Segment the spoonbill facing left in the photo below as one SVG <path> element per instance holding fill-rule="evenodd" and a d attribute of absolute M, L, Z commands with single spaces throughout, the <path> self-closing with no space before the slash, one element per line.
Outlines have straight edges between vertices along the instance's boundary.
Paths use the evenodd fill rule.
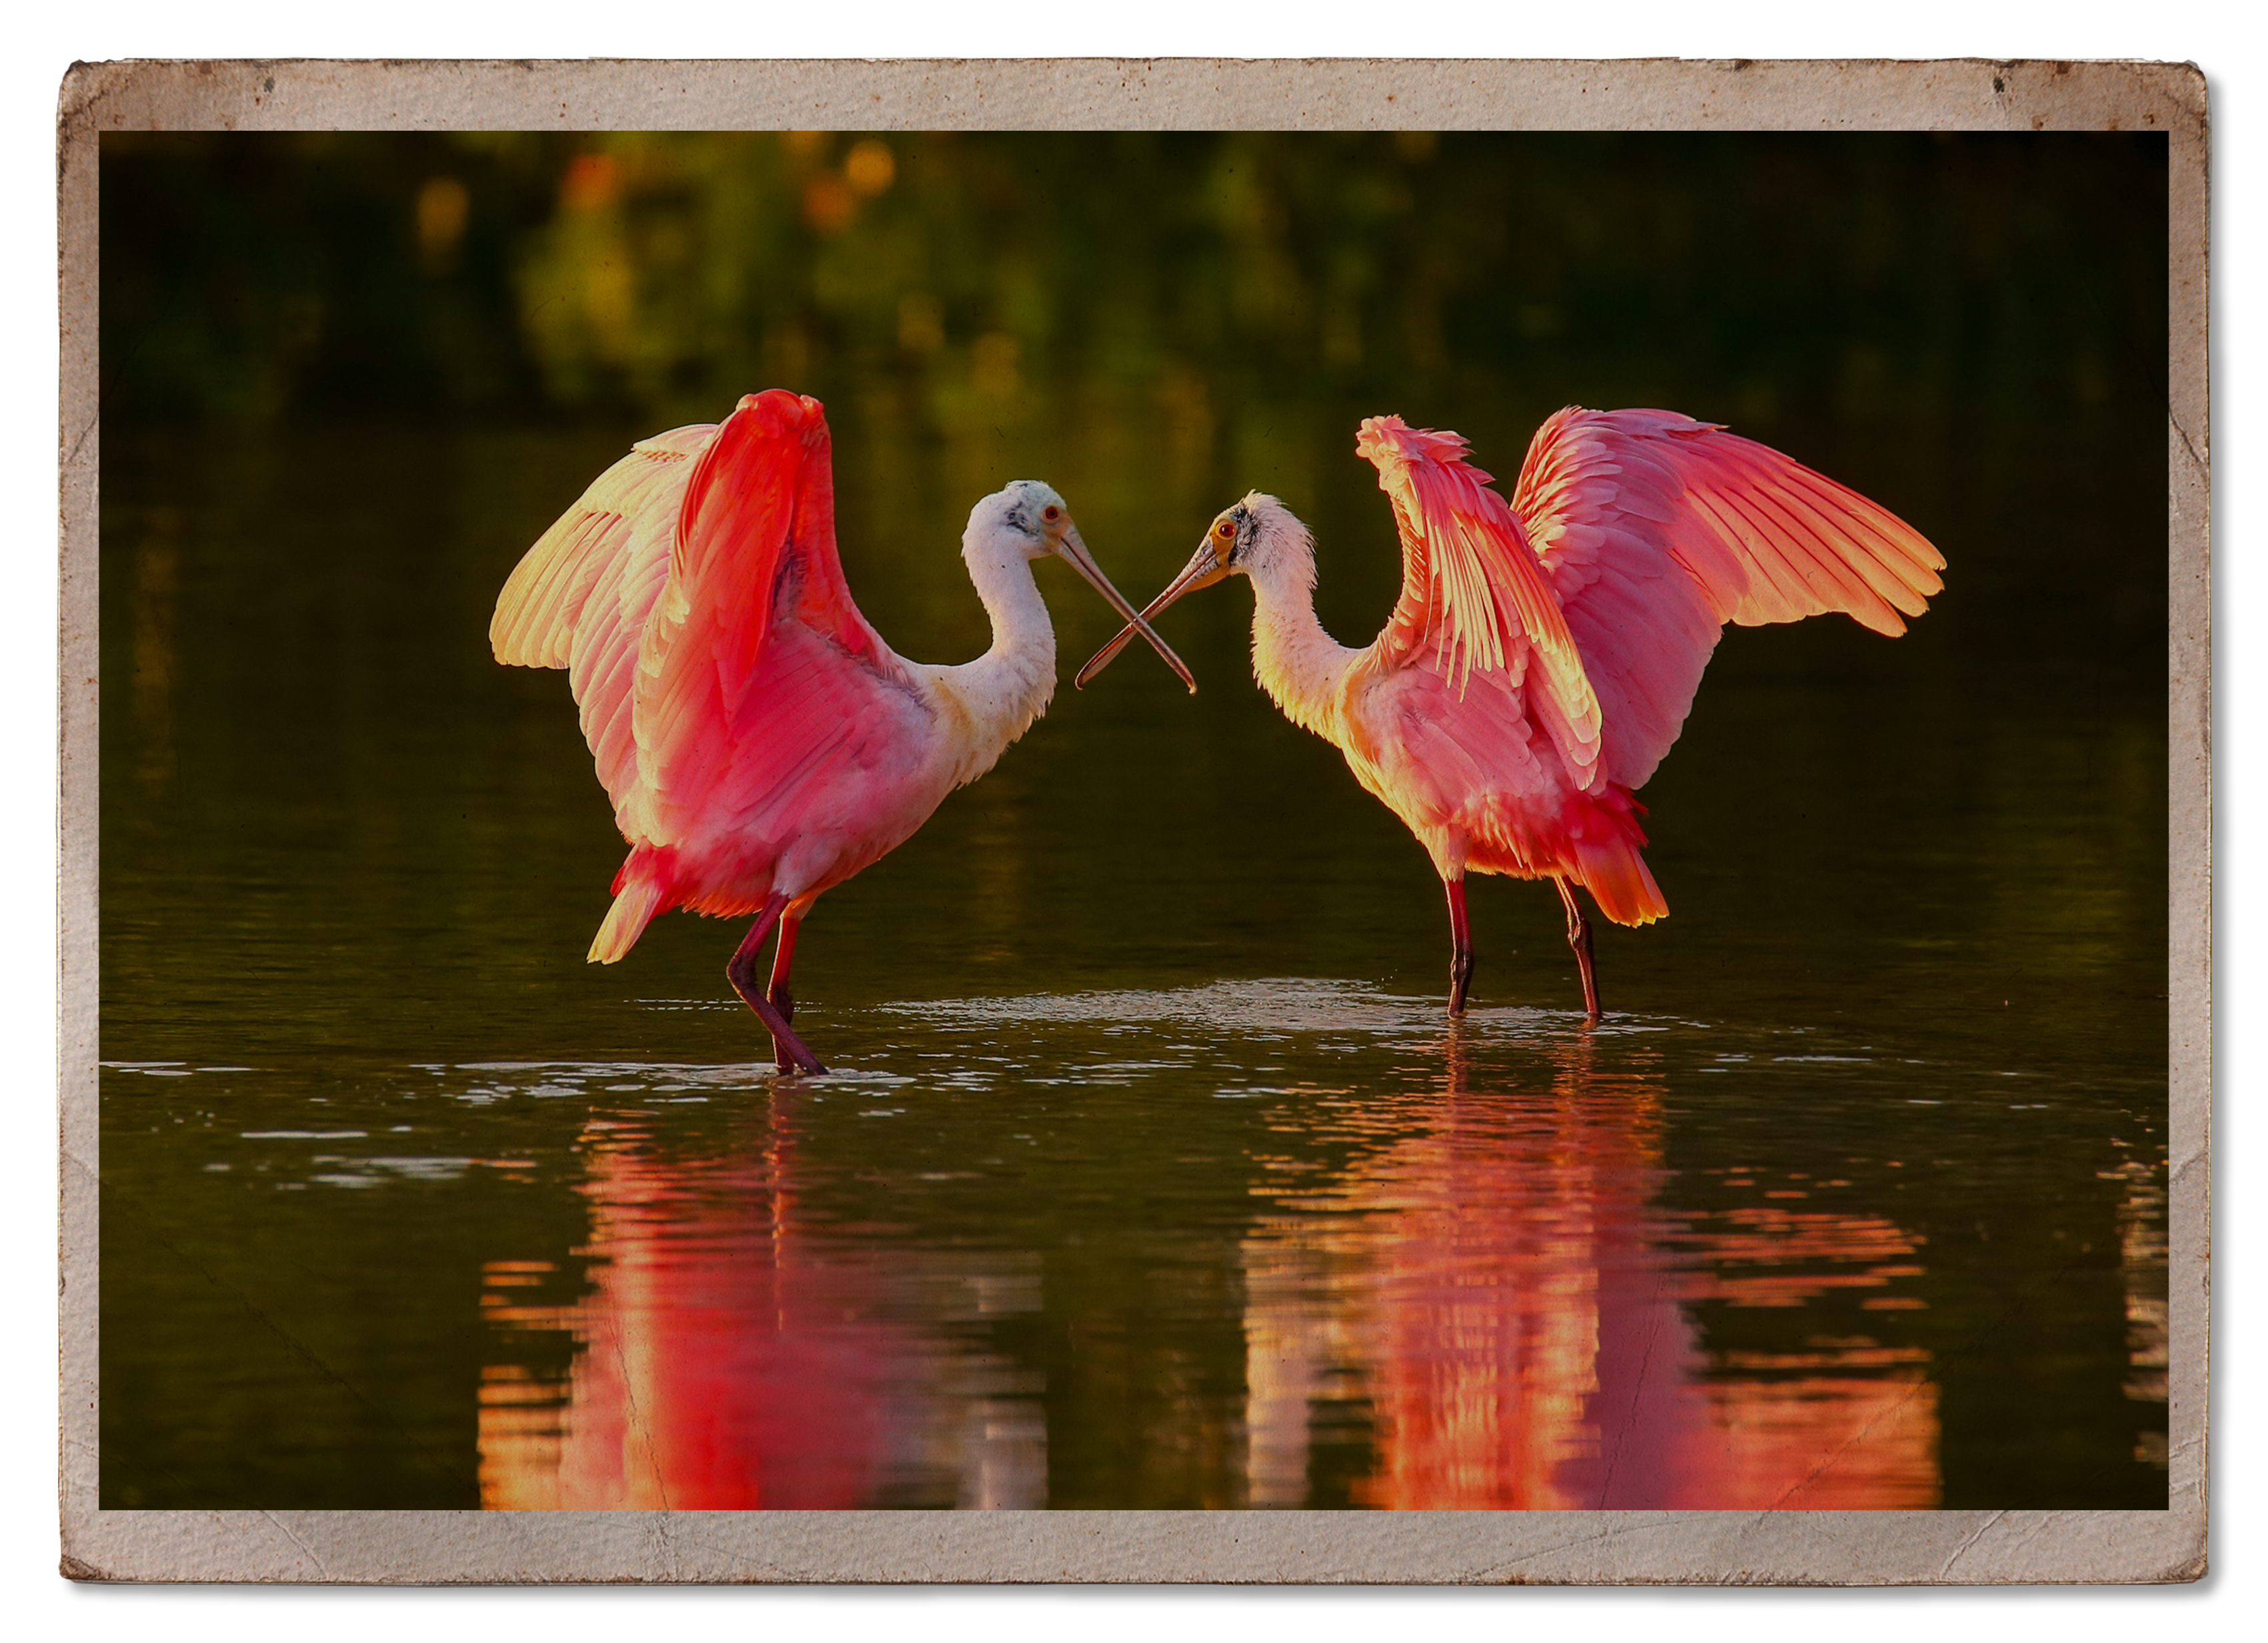
<path fill-rule="evenodd" d="M 1059 494 L 1038 481 L 1016 481 L 974 505 L 963 539 L 963 560 L 991 623 L 992 645 L 979 659 L 954 667 L 917 663 L 896 655 L 854 607 L 836 548 L 829 434 L 818 401 L 777 389 L 744 397 L 723 424 L 688 426 L 648 438 L 605 472 L 526 555 L 500 593 L 490 634 L 499 663 L 567 668 L 586 739 L 630 852 L 614 880 L 615 900 L 587 954 L 593 962 L 622 959 L 655 915 L 679 906 L 712 916 L 756 915 L 726 970 L 733 988 L 771 1033 L 780 1069 L 825 1070 L 792 1028 L 791 965 L 798 926 L 816 899 L 909 838 L 952 789 L 980 777 L 1046 708 L 1056 682 L 1054 635 L 1030 564 L 1047 554 L 1064 558 L 1145 635 L 1192 690 L 1191 674 L 1096 567 Z M 761 946 L 776 926 L 779 936 L 769 986 L 760 984 Z"/>
<path fill-rule="evenodd" d="M 1356 450 L 1373 463 L 1395 511 L 1405 574 L 1398 604 L 1376 641 L 1359 650 L 1336 644 L 1314 612 L 1314 558 L 1311 533 L 1276 497 L 1254 491 L 1216 517 L 1188 566 L 1142 613 L 1152 617 L 1187 593 L 1241 574 L 1254 585 L 1253 660 L 1259 682 L 1289 718 L 1341 748 L 1358 780 L 1411 828 L 1445 884 L 1453 936 L 1449 1013 L 1463 1013 L 1474 969 L 1462 881 L 1467 870 L 1552 880 L 1563 904 L 1590 1021 L 1600 1017 L 1590 926 L 1574 892 L 1580 883 L 1610 920 L 1639 925 L 1666 914 L 1667 905 L 1640 854 L 1642 807 L 1633 797 L 1676 739 L 1725 622 L 1751 626 L 1837 611 L 1891 637 L 1941 588 L 1942 556 L 1917 531 L 1872 501 L 1768 447 L 1671 411 L 1567 409 L 1549 418 L 1534 436 L 1509 505 L 1454 432 L 1415 430 L 1394 416 L 1361 424 Z M 1136 631 L 1129 626 L 1080 670 L 1083 686 Z"/>

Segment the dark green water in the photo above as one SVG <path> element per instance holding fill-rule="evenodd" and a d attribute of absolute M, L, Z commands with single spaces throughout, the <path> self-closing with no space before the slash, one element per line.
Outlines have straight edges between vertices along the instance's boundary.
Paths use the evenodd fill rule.
<path fill-rule="evenodd" d="M 1277 719 L 1243 671 L 1241 588 L 1193 600 L 1168 629 L 1204 682 L 1195 699 L 1138 655 L 1073 695 L 907 846 L 821 903 L 799 953 L 799 1022 L 839 1076 L 778 1085 L 720 974 L 738 928 L 675 915 L 613 969 L 580 961 L 620 851 L 559 675 L 496 668 L 482 639 L 492 594 L 521 547 L 623 438 L 358 431 L 145 440 L 106 453 L 102 1487 L 112 1507 L 787 1504 L 2148 1506 L 2163 1500 L 2164 716 L 2104 608 L 2082 623 L 1969 593 L 2028 570 L 2013 552 L 1970 570 L 1960 545 L 2039 530 L 2037 497 L 2066 495 L 2055 551 L 2100 563 L 2148 526 L 2148 489 L 2099 483 L 2083 454 L 2015 495 L 1976 453 L 1807 451 L 1941 529 L 1951 591 L 1902 641 L 1835 620 L 1727 636 L 1683 740 L 1646 794 L 1668 921 L 1600 934 L 1609 1022 L 1587 1034 L 1551 897 L 1537 886 L 1476 880 L 1477 1013 L 1446 1031 L 1444 920 L 1425 857 L 1323 747 Z M 849 574 L 874 621 L 910 654 L 959 658 L 983 644 L 953 544 L 978 458 L 839 417 Z M 1138 595 L 1171 572 L 1223 489 L 1184 500 L 1112 480 L 1121 469 L 1192 491 L 1168 450 L 1037 436 L 1013 463 L 1062 487 L 1101 558 Z M 1394 570 L 1388 527 L 1341 431 L 1312 454 L 1327 611 L 1384 610 Z M 1046 577 L 1067 658 L 1083 657 L 1114 625 L 1085 589 Z"/>

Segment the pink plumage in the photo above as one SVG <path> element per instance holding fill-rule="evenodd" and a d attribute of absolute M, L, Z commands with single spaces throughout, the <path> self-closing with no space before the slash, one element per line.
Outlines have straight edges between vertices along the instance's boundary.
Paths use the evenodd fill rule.
<path fill-rule="evenodd" d="M 1917 531 L 1878 505 L 1770 448 L 1670 411 L 1566 409 L 1537 430 L 1509 502 L 1467 458 L 1465 439 L 1381 416 L 1361 424 L 1356 450 L 1375 466 L 1398 526 L 1404 569 L 1402 595 L 1378 639 L 1360 651 L 1336 645 L 1314 620 L 1313 541 L 1276 498 L 1255 492 L 1217 518 L 1191 564 L 1143 614 L 1152 615 L 1188 591 L 1241 572 L 1256 585 L 1255 674 L 1289 718 L 1340 746 L 1359 781 L 1403 818 L 1430 853 L 1448 892 L 1453 931 L 1451 1010 L 1462 1011 L 1472 969 L 1462 884 L 1468 870 L 1553 880 L 1562 898 L 1591 1016 L 1598 1013 L 1589 929 L 1573 894 L 1578 884 L 1616 923 L 1646 924 L 1668 910 L 1643 856 L 1642 807 L 1633 797 L 1676 739 L 1725 622 L 1749 625 L 1841 610 L 1875 631 L 1896 636 L 1941 587 L 1942 557 Z M 1083 683 L 1125 642 L 1123 634 L 1081 671 Z"/>
<path fill-rule="evenodd" d="M 526 554 L 500 593 L 490 635 L 500 663 L 568 668 L 585 736 L 630 851 L 614 881 L 615 898 L 588 952 L 593 961 L 619 961 L 657 915 L 677 906 L 715 916 L 758 915 L 727 976 L 773 1034 L 782 1065 L 820 1066 L 786 1025 L 793 1006 L 787 983 L 796 928 L 814 901 L 910 837 L 951 789 L 979 777 L 1045 708 L 1054 683 L 1054 637 L 1030 571 L 1033 558 L 1063 556 L 1130 619 L 1134 613 L 1094 564 L 1059 496 L 1038 482 L 1017 481 L 973 508 L 962 555 L 993 624 L 993 646 L 962 667 L 932 667 L 898 657 L 855 608 L 836 549 L 829 432 L 818 401 L 772 389 L 744 398 L 723 424 L 685 427 L 644 441 L 602 475 Z M 781 938 L 770 987 L 755 985 L 755 954 L 775 924 Z"/>

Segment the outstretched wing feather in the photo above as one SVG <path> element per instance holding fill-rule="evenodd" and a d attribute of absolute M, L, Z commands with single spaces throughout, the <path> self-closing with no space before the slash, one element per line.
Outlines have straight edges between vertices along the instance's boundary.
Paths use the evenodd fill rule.
<path fill-rule="evenodd" d="M 1528 685 L 1528 700 L 1543 719 L 1579 785 L 1587 784 L 1599 757 L 1601 712 L 1576 641 L 1563 616 L 1557 594 L 1512 507 L 1489 486 L 1491 475 L 1464 460 L 1465 442 L 1454 434 L 1410 429 L 1398 416 L 1371 417 L 1360 426 L 1357 450 L 1379 469 L 1381 487 L 1394 502 L 1403 553 L 1404 576 L 1401 598 L 1373 649 L 1381 666 L 1428 665 L 1462 689 L 1474 669 L 1501 672 Z"/>
<path fill-rule="evenodd" d="M 595 591 L 621 570 L 642 523 L 674 519 L 692 460 L 715 431 L 713 424 L 695 424 L 639 441 L 631 453 L 610 466 L 525 554 L 499 594 L 489 634 L 497 659 L 505 665 L 551 667 L 571 667 L 578 631 Z M 613 617 L 602 600 L 593 619 L 603 622 Z"/>
<path fill-rule="evenodd" d="M 696 460 L 715 434 L 715 424 L 696 424 L 644 439 L 603 474 L 525 556 L 500 594 L 490 631 L 497 660 L 512 665 L 566 667 L 597 772 L 621 819 L 638 775 L 630 704 L 639 641 L 666 577 L 680 504 Z"/>
<path fill-rule="evenodd" d="M 1569 407 L 1545 422 L 1532 441 L 1511 504 L 1535 548 L 1605 711 L 1608 777 L 1634 789 L 1645 782 L 1677 735 L 1724 623 L 1757 625 L 1841 611 L 1877 632 L 1896 636 L 1941 587 L 1942 556 L 1911 526 L 1876 503 L 1767 446 L 1672 412 L 1638 409 L 1601 413 Z"/>
<path fill-rule="evenodd" d="M 725 424 L 692 425 L 645 439 L 600 475 L 525 556 L 500 594 L 490 634 L 497 659 L 509 664 L 567 667 L 587 744 L 626 836 L 657 841 L 668 831 L 663 808 L 682 812 L 724 774 L 731 736 L 745 733 L 754 705 L 747 702 L 771 624 L 784 614 L 885 674 L 900 666 L 852 603 L 835 547 L 829 444 L 819 402 L 774 389 L 745 398 Z"/>
<path fill-rule="evenodd" d="M 835 542 L 830 441 L 819 402 L 778 389 L 745 398 L 702 452 L 685 486 L 667 557 L 667 575 L 638 644 L 631 701 L 642 808 L 627 818 L 642 837 L 667 838 L 710 806 L 734 769 L 734 752 L 769 714 L 762 660 L 776 624 L 790 620 L 817 636 L 853 667 L 895 678 L 903 667 L 857 610 L 843 573 Z"/>

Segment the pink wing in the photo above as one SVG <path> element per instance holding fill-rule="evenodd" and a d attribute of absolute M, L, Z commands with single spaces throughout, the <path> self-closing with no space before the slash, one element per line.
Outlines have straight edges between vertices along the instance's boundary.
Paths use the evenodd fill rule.
<path fill-rule="evenodd" d="M 1677 736 L 1724 622 L 1756 626 L 1838 610 L 1883 634 L 1896 635 L 1941 587 L 1942 556 L 1906 523 L 1867 498 L 1770 448 L 1670 411 L 1631 409 L 1602 413 L 1570 407 L 1546 421 L 1533 438 L 1512 502 L 1543 565 L 1605 714 L 1607 777 L 1631 790 L 1643 785 Z"/>
<path fill-rule="evenodd" d="M 1587 787 L 1601 756 L 1602 711 L 1581 653 L 1548 576 L 1505 498 L 1487 488 L 1491 475 L 1463 460 L 1468 443 L 1454 433 L 1411 429 L 1396 416 L 1367 418 L 1359 429 L 1358 453 L 1373 462 L 1396 512 L 1405 572 L 1401 598 L 1372 651 L 1382 667 L 1426 666 L 1454 684 L 1462 697 L 1475 669 L 1503 674 L 1527 685 L 1527 700 L 1557 745 L 1577 788 Z"/>
<path fill-rule="evenodd" d="M 780 389 L 744 398 L 700 455 L 684 489 L 670 556 L 668 578 L 639 642 L 632 714 L 643 786 L 654 803 L 652 814 L 630 817 L 635 835 L 660 842 L 678 836 L 735 765 L 736 751 L 761 738 L 784 743 L 855 741 L 857 725 L 795 712 L 772 697 L 780 667 L 768 665 L 777 625 L 791 621 L 843 667 L 845 680 L 902 682 L 904 667 L 855 608 L 836 549 L 829 437 L 820 402 Z M 787 668 L 794 675 L 830 666 L 805 657 Z"/>
<path fill-rule="evenodd" d="M 501 593 L 490 633 L 497 659 L 504 664 L 568 667 L 587 742 L 625 835 L 649 836 L 648 818 L 637 814 L 656 779 L 673 780 L 681 798 L 700 766 L 717 763 L 719 726 L 740 716 L 721 711 L 726 697 L 739 706 L 777 611 L 776 589 L 784 574 L 792 578 L 794 595 L 786 610 L 854 655 L 893 669 L 896 663 L 852 604 L 834 544 L 829 441 L 819 402 L 774 389 L 743 400 L 725 424 L 687 426 L 644 441 L 602 475 L 526 555 Z"/>

